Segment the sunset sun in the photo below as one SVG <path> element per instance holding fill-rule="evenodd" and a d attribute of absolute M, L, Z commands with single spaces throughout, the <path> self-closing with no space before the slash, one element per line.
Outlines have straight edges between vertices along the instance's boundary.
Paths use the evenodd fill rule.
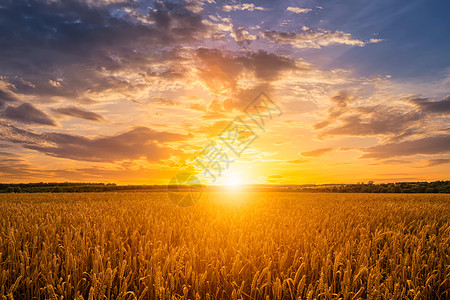
<path fill-rule="evenodd" d="M 236 189 L 243 185 L 244 183 L 244 179 L 241 175 L 240 173 L 235 172 L 231 172 L 223 177 L 223 185 L 231 189 Z"/>

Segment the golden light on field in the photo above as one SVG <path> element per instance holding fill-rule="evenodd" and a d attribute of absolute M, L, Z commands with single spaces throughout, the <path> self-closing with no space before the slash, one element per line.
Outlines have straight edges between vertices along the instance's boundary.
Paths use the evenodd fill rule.
<path fill-rule="evenodd" d="M 166 200 L 166 194 L 158 192 L 148 193 L 130 193 L 28 194 L 0 194 L 0 249 L 1 256 L 0 297 L 14 299 L 279 299 L 449 299 L 450 291 L 449 278 L 450 196 L 442 194 L 354 194 L 235 192 L 205 192 L 205 196 L 190 208 L 181 208 Z"/>

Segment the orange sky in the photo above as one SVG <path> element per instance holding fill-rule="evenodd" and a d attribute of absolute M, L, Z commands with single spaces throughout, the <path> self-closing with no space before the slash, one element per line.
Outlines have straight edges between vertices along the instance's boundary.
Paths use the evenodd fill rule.
<path fill-rule="evenodd" d="M 450 109 L 448 59 L 443 60 L 439 71 L 432 69 L 434 75 L 408 76 L 401 72 L 427 59 L 416 48 L 417 58 L 390 69 L 390 63 L 381 71 L 382 59 L 372 54 L 394 49 L 377 24 L 368 24 L 370 34 L 335 17 L 337 12 L 306 3 L 300 8 L 287 3 L 275 7 L 265 1 L 252 6 L 210 1 L 182 1 L 177 6 L 164 1 L 154 3 L 152 7 L 132 6 L 124 1 L 77 2 L 71 8 L 62 3 L 42 1 L 29 10 L 18 0 L 0 8 L 0 13 L 36 20 L 43 26 L 1 23 L 15 29 L 16 34 L 2 33 L 0 58 L 0 182 L 76 181 L 113 182 L 121 184 L 165 184 L 176 174 L 187 170 L 198 173 L 206 183 L 225 184 L 232 182 L 264 184 L 290 184 L 416 181 L 448 180 L 450 141 L 448 116 Z M 245 109 L 262 91 L 282 110 L 267 120 L 263 130 L 250 123 L 259 136 L 213 181 L 193 167 L 193 160 L 200 156 L 200 151 L 212 141 L 237 117 L 245 117 Z M 372 61 L 361 72 L 364 59 Z M 447 45 L 430 45 L 440 51 Z M 43 19 L 49 10 L 58 13 Z"/>

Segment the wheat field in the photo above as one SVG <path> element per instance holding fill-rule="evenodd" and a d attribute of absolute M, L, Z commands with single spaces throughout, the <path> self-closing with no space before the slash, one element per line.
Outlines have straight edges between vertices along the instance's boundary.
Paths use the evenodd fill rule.
<path fill-rule="evenodd" d="M 267 192 L 263 193 L 251 192 L 225 193 L 205 193 L 203 198 L 191 208 L 181 208 L 173 205 L 164 193 L 0 194 L 0 295 L 5 299 L 450 299 L 450 195 L 414 194 L 320 194 Z"/>

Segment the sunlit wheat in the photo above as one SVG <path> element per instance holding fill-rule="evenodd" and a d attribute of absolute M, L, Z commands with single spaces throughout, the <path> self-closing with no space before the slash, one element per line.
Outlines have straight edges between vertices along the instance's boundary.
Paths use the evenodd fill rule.
<path fill-rule="evenodd" d="M 7 299 L 254 299 L 450 299 L 450 196 L 444 195 L 249 193 L 230 194 L 210 193 L 191 208 L 181 208 L 173 205 L 164 193 L 72 194 L 18 194 L 0 195 L 0 295 Z M 241 201 L 226 201 L 230 196 Z"/>

